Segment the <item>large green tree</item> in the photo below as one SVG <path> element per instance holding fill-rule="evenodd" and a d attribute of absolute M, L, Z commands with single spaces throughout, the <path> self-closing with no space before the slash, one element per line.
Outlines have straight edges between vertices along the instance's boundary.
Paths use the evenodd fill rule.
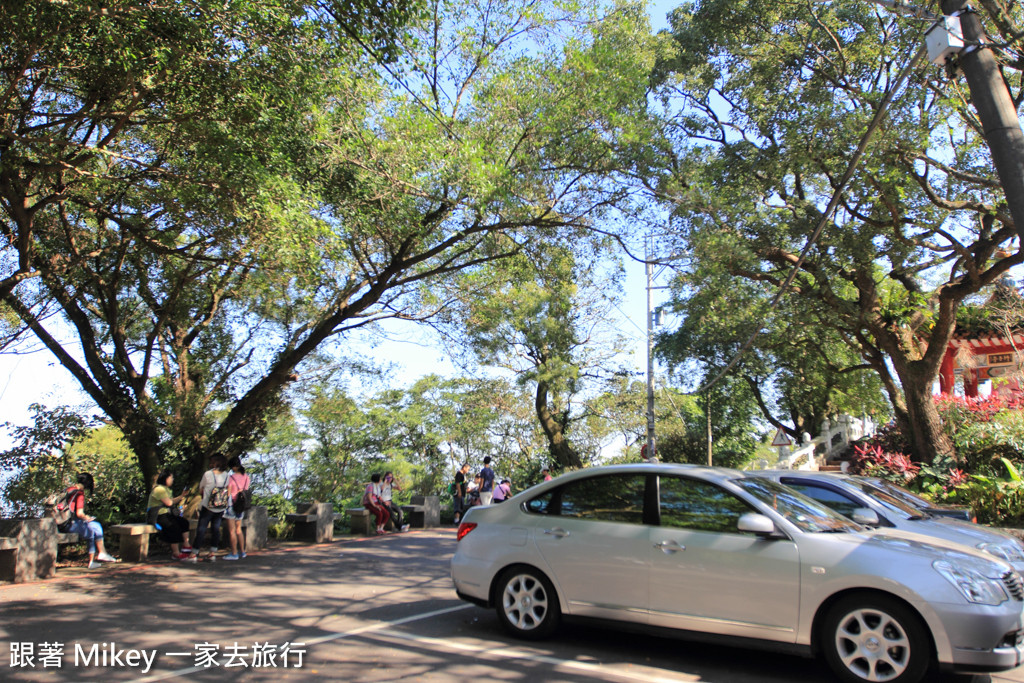
<path fill-rule="evenodd" d="M 188 463 L 195 479 L 212 452 L 242 453 L 262 435 L 267 417 L 283 410 L 282 393 L 319 348 L 383 317 L 419 318 L 431 313 L 422 286 L 593 222 L 621 193 L 611 180 L 632 164 L 630 120 L 646 108 L 646 77 L 653 59 L 645 13 L 639 6 L 598 7 L 578 2 L 431 2 L 418 14 L 407 3 L 124 1 L 99 5 L 37 1 L 5 3 L 0 13 L 0 197 L 3 249 L 0 296 L 22 325 L 11 333 L 16 342 L 26 331 L 44 343 L 128 440 L 148 482 L 171 455 Z"/>
<path fill-rule="evenodd" d="M 783 295 L 808 302 L 841 337 L 851 340 L 880 378 L 917 459 L 925 461 L 951 450 L 932 400 L 932 386 L 954 327 L 958 303 L 1024 261 L 1019 245 L 1005 258 L 997 254 L 1019 231 L 1008 215 L 977 117 L 957 74 L 918 61 L 905 82 L 899 78 L 921 46 L 926 23 L 890 13 L 871 2 L 817 3 L 706 0 L 682 5 L 670 18 L 679 53 L 659 70 L 676 140 L 664 166 L 670 171 L 656 188 L 674 203 L 679 236 L 693 256 L 735 281 L 766 284 L 778 291 L 795 268 L 796 276 Z M 1020 7 L 983 3 L 982 15 L 995 40 L 1006 38 L 1000 57 L 1008 73 L 1021 60 L 1017 50 L 1021 13 Z M 838 207 L 811 248 L 804 251 L 834 193 L 838 193 Z M 854 152 L 865 138 L 870 140 L 850 182 L 842 182 Z M 755 316 L 736 338 L 742 342 L 762 321 Z M 881 115 L 887 94 L 893 95 L 892 105 Z"/>
<path fill-rule="evenodd" d="M 551 461 L 559 468 L 578 468 L 596 455 L 596 448 L 584 453 L 574 442 L 574 427 L 587 417 L 586 394 L 588 381 L 598 375 L 617 350 L 614 333 L 606 324 L 617 287 L 614 265 L 610 271 L 601 268 L 600 260 L 608 255 L 599 244 L 580 236 L 573 245 L 539 245 L 517 256 L 464 277 L 460 282 L 461 295 L 448 311 L 461 329 L 460 343 L 477 362 L 511 371 L 519 384 L 532 387 L 535 417 L 547 440 Z"/>
<path fill-rule="evenodd" d="M 744 382 L 760 409 L 761 418 L 799 442 L 805 432 L 817 436 L 823 421 L 841 413 L 881 416 L 890 414 L 878 375 L 864 362 L 856 340 L 842 337 L 829 322 L 829 312 L 800 299 L 783 299 L 783 306 L 773 309 L 768 305 L 773 293 L 764 283 L 733 279 L 714 264 L 697 263 L 695 268 L 677 276 L 670 304 L 681 321 L 677 328 L 659 337 L 657 348 L 660 355 L 678 367 L 693 363 L 702 369 L 699 377 L 711 378 L 738 353 L 755 319 L 760 323 L 760 333 L 750 351 L 741 355 L 731 374 Z"/>

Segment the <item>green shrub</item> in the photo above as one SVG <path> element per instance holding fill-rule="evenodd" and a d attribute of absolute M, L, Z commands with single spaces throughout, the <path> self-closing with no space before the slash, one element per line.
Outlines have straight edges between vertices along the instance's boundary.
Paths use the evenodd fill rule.
<path fill-rule="evenodd" d="M 0 454 L 0 469 L 13 473 L 3 484 L 4 514 L 12 516 L 37 516 L 43 513 L 42 502 L 50 495 L 73 483 L 79 472 L 93 473 L 96 489 L 87 502 L 87 511 L 106 525 L 143 519 L 148 494 L 134 457 L 119 431 L 111 426 L 97 426 L 96 422 L 66 407 L 51 409 L 35 404 L 30 407 L 35 417 L 31 426 L 4 425 L 15 439 L 15 446 Z"/>
<path fill-rule="evenodd" d="M 1024 526 L 1024 483 L 1018 470 L 1008 459 L 1002 458 L 1000 462 L 1004 469 L 1004 474 L 999 477 L 978 474 L 970 475 L 967 482 L 957 487 L 958 496 L 954 499 L 969 504 L 977 517 L 978 522 L 997 526 L 1016 527 Z"/>
<path fill-rule="evenodd" d="M 1020 399 L 997 396 L 971 398 L 943 395 L 936 398 L 936 406 L 941 417 L 944 431 L 950 438 L 960 466 L 970 474 L 997 475 L 1002 471 L 998 460 L 1005 458 L 1018 463 L 1024 459 L 1024 404 Z"/>
<path fill-rule="evenodd" d="M 277 518 L 277 522 L 268 526 L 268 536 L 279 539 L 290 537 L 291 533 L 291 525 L 285 521 L 285 515 L 295 512 L 295 505 L 280 493 L 270 494 L 253 493 L 253 504 L 267 507 L 268 518 Z"/>

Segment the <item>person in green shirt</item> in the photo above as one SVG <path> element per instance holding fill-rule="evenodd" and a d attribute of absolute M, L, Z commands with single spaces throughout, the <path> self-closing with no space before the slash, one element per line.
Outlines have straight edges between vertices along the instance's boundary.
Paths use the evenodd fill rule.
<path fill-rule="evenodd" d="M 151 493 L 148 504 L 147 521 L 157 527 L 159 538 L 170 545 L 172 559 L 189 562 L 196 562 L 196 557 L 189 546 L 189 522 L 176 513 L 178 504 L 185 496 L 185 492 L 174 498 L 172 490 L 174 475 L 168 470 L 162 470 L 157 478 L 156 485 Z"/>

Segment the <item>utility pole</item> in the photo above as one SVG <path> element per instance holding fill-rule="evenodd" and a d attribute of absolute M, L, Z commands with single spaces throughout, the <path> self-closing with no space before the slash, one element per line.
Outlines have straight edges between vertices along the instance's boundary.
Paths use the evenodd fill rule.
<path fill-rule="evenodd" d="M 951 16 L 958 13 L 966 47 L 958 54 L 958 61 L 968 84 L 972 102 L 977 112 L 1018 236 L 1022 238 L 1021 245 L 1024 246 L 1024 138 L 1015 106 L 992 50 L 984 45 L 986 39 L 980 18 L 965 0 L 942 0 L 943 15 Z"/>
<path fill-rule="evenodd" d="M 654 325 L 652 305 L 652 292 L 653 270 L 651 242 L 652 238 L 648 237 L 645 252 L 646 304 L 647 334 L 647 424 L 646 459 L 652 460 L 656 457 L 655 444 L 654 384 L 653 375 L 654 371 L 653 348 L 654 343 L 653 339 Z"/>
<path fill-rule="evenodd" d="M 644 259 L 646 286 L 647 353 L 647 438 L 643 452 L 648 460 L 656 460 L 654 371 L 654 328 L 662 324 L 661 310 L 656 311 L 652 304 L 652 291 L 656 289 L 668 289 L 668 286 L 655 286 L 654 282 L 670 262 L 684 258 L 685 254 L 674 253 L 666 257 L 656 258 L 654 244 L 655 240 L 666 235 L 646 235 L 645 240 L 645 254 Z"/>

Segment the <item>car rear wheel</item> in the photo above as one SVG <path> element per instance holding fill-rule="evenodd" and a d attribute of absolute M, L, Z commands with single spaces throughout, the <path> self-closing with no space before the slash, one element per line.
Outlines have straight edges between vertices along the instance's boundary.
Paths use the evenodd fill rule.
<path fill-rule="evenodd" d="M 499 619 L 506 630 L 517 637 L 529 639 L 540 639 L 549 636 L 556 628 L 560 619 L 560 610 L 557 597 L 551 583 L 543 574 L 532 568 L 518 567 L 511 569 L 503 574 L 498 584 L 498 597 L 496 608 Z"/>
<path fill-rule="evenodd" d="M 926 628 L 913 612 L 897 601 L 881 596 L 852 596 L 842 600 L 832 607 L 825 621 L 821 641 L 825 660 L 840 678 L 851 683 L 916 683 L 925 675 L 931 659 L 931 647 Z"/>

